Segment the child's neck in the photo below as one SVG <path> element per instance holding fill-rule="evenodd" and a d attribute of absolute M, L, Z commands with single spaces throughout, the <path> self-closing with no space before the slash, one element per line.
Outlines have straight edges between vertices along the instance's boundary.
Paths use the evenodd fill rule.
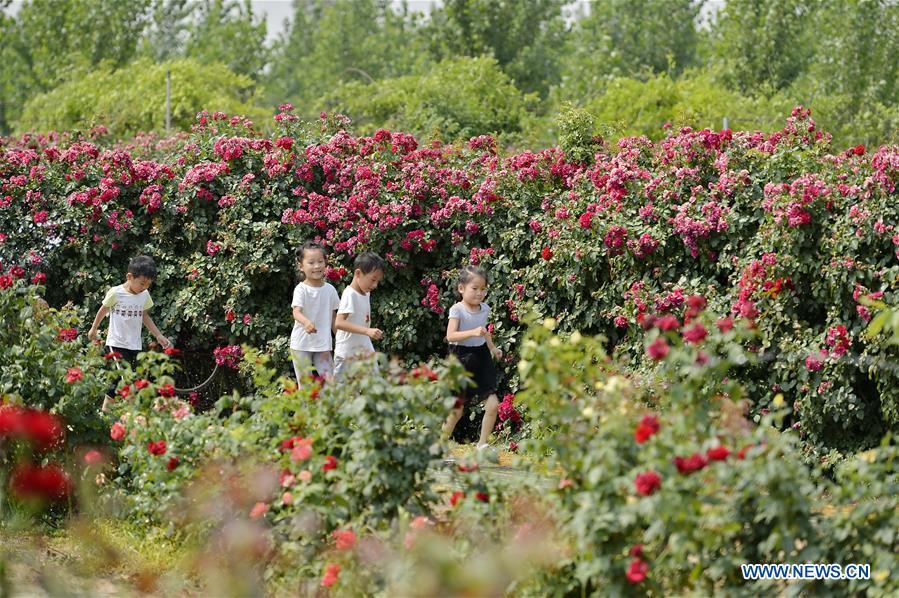
<path fill-rule="evenodd" d="M 473 304 L 471 304 L 463 300 L 462 302 L 465 307 L 470 311 L 479 311 L 481 306 L 480 302 Z"/>
<path fill-rule="evenodd" d="M 309 279 L 309 277 L 305 278 L 303 282 L 307 285 L 313 287 L 322 287 L 324 284 L 324 280 L 322 279 L 315 280 Z"/>
<path fill-rule="evenodd" d="M 365 294 L 362 290 L 357 280 L 355 278 L 351 283 L 351 288 L 352 288 L 358 293 L 363 295 Z"/>
<path fill-rule="evenodd" d="M 135 295 L 139 293 L 132 288 L 131 283 L 131 281 L 130 281 L 126 279 L 125 283 L 123 285 L 124 289 L 130 293 Z"/>

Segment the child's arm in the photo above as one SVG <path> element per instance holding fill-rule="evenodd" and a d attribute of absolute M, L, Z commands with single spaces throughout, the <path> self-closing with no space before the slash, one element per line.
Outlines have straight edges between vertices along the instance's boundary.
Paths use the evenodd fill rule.
<path fill-rule="evenodd" d="M 169 348 L 172 344 L 161 332 L 152 319 L 146 309 L 143 313 L 143 322 L 162 346 L 164 348 Z"/>
<path fill-rule="evenodd" d="M 446 338 L 448 342 L 460 342 L 472 338 L 480 336 L 485 336 L 488 334 L 486 328 L 480 327 L 463 331 L 458 331 L 459 323 L 459 318 L 450 318 L 448 322 Z"/>
<path fill-rule="evenodd" d="M 293 306 L 292 311 L 294 320 L 301 324 L 304 328 L 307 333 L 311 334 L 315 334 L 317 330 L 313 322 L 303 314 L 302 307 L 298 306 Z"/>
<path fill-rule="evenodd" d="M 110 310 L 108 307 L 101 305 L 96 315 L 93 323 L 88 333 L 88 338 L 90 341 L 97 342 L 98 340 L 98 328 L 101 321 L 109 314 Z"/>
<path fill-rule="evenodd" d="M 332 311 L 332 323 L 331 330 L 333 335 L 336 335 L 337 328 L 336 326 L 337 310 Z"/>
<path fill-rule="evenodd" d="M 348 321 L 347 318 L 350 314 L 346 313 L 337 313 L 335 324 L 336 329 L 351 333 L 364 335 L 374 340 L 380 340 L 383 336 L 383 331 L 376 328 L 368 328 L 356 325 Z"/>
<path fill-rule="evenodd" d="M 488 333 L 485 336 L 486 343 L 488 347 L 493 358 L 497 360 L 501 359 L 503 354 L 501 350 L 496 347 L 492 339 L 492 335 Z"/>

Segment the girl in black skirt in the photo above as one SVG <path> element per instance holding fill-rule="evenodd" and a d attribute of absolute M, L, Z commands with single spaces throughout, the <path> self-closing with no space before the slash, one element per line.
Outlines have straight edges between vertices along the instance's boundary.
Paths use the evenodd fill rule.
<path fill-rule="evenodd" d="M 502 358 L 502 352 L 494 344 L 487 328 L 491 308 L 483 301 L 487 293 L 487 274 L 483 269 L 467 265 L 460 273 L 457 290 L 463 299 L 450 308 L 446 339 L 450 346 L 450 352 L 455 354 L 474 380 L 474 385 L 464 388 L 464 398 L 468 401 L 479 402 L 486 399 L 485 407 L 477 449 L 482 450 L 489 447 L 488 440 L 496 422 L 498 407 L 496 371 L 493 360 Z M 443 427 L 444 437 L 450 437 L 463 412 L 463 406 L 458 404 L 449 415 Z"/>

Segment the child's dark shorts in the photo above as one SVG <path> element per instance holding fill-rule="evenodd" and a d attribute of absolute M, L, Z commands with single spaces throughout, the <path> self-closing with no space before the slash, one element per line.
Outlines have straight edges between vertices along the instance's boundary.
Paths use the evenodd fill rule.
<path fill-rule="evenodd" d="M 475 384 L 462 389 L 462 396 L 469 402 L 477 403 L 483 401 L 490 395 L 496 392 L 497 386 L 497 375 L 494 362 L 486 343 L 473 347 L 458 345 L 450 345 L 449 353 L 455 355 L 470 374 Z"/>

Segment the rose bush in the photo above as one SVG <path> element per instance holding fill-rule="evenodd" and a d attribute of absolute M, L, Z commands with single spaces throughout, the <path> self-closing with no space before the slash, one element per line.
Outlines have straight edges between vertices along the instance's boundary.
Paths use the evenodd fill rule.
<path fill-rule="evenodd" d="M 542 592 L 630 594 L 634 591 L 662 595 L 738 593 L 742 590 L 803 591 L 841 591 L 878 596 L 896 592 L 896 581 L 888 579 L 895 564 L 899 540 L 893 531 L 899 523 L 895 464 L 897 449 L 887 436 L 880 447 L 847 462 L 834 483 L 796 458 L 798 435 L 776 431 L 790 410 L 782 394 L 774 397 L 770 411 L 758 426 L 747 419 L 745 389 L 728 375 L 734 368 L 757 360 L 739 341 L 752 333 L 743 324 L 723 332 L 710 324 L 708 337 L 697 343 L 684 343 L 675 333 L 653 331 L 646 340 L 666 338 L 671 350 L 657 362 L 656 378 L 628 378 L 619 364 L 605 356 L 602 339 L 574 333 L 566 338 L 553 334 L 554 321 L 533 328 L 522 349 L 523 398 L 535 420 L 545 427 L 525 447 L 548 456 L 535 469 L 558 480 L 554 497 L 560 532 L 570 549 L 549 569 L 536 574 Z M 870 563 L 872 579 L 841 582 L 840 590 L 820 582 L 745 581 L 739 564 L 777 562 Z M 695 312 L 693 323 L 716 321 L 704 312 Z"/>
<path fill-rule="evenodd" d="M 0 253 L 5 279 L 17 275 L 46 281 L 48 301 L 55 306 L 73 300 L 85 314 L 92 313 L 108 285 L 119 283 L 129 256 L 150 252 L 161 267 L 154 291 L 160 326 L 182 346 L 206 354 L 213 346 L 248 342 L 275 356 L 277 368 L 289 371 L 286 347 L 291 321 L 287 304 L 295 280 L 293 249 L 317 236 L 332 250 L 329 279 L 340 288 L 350 283 L 353 256 L 363 249 L 377 251 L 389 261 L 388 276 L 372 297 L 373 321 L 386 332 L 378 350 L 414 361 L 444 352 L 445 310 L 454 300 L 455 270 L 474 262 L 490 271 L 495 343 L 506 353 L 501 390 L 517 390 L 516 357 L 526 305 L 558 320 L 562 329 L 605 334 L 617 354 L 643 361 L 643 319 L 679 310 L 688 295 L 701 293 L 715 310 L 753 323 L 760 335 L 748 346 L 760 359 L 735 373 L 745 385 L 758 418 L 778 392 L 800 407 L 788 421 L 816 451 L 851 451 L 875 446 L 882 433 L 898 424 L 893 370 L 885 365 L 868 366 L 860 358 L 882 364 L 891 350 L 859 334 L 872 315 L 862 303 L 869 296 L 896 303 L 896 183 L 899 178 L 899 151 L 896 147 L 833 149 L 806 109 L 796 108 L 782 130 L 771 133 L 679 129 L 655 144 L 642 137 L 621 139 L 614 149 L 576 129 L 589 125 L 573 111 L 560 122 L 569 150 L 590 147 L 592 162 L 580 151 L 571 161 L 558 148 L 501 156 L 492 137 L 475 137 L 466 145 L 421 145 L 410 135 L 382 130 L 361 138 L 348 133 L 344 118 L 324 115 L 319 123 L 302 123 L 283 105 L 273 136 L 263 137 L 243 118 L 201 112 L 191 136 L 114 145 L 102 138 L 38 135 L 4 140 L 0 160 Z M 845 328 L 846 352 L 835 354 L 828 331 Z"/>

